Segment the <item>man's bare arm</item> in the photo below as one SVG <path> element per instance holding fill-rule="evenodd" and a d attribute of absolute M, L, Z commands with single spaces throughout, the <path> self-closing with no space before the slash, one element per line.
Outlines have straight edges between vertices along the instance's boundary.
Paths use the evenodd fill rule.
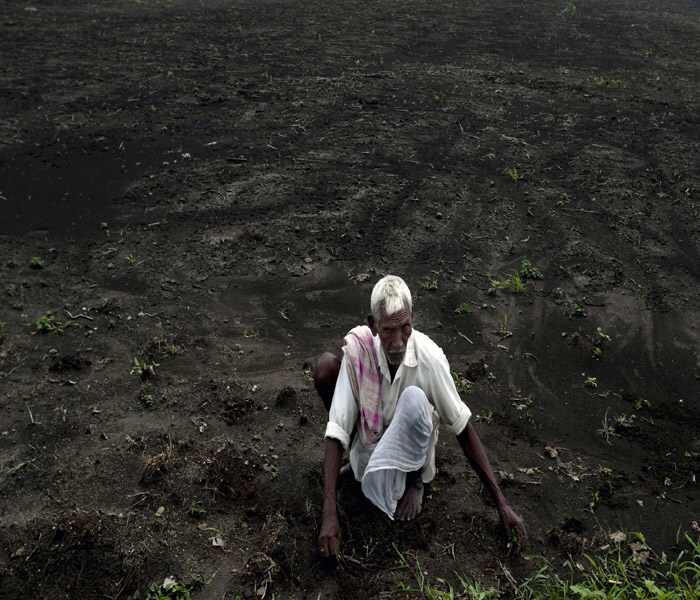
<path fill-rule="evenodd" d="M 336 491 L 343 450 L 341 443 L 337 439 L 326 438 L 326 448 L 324 462 L 324 496 L 321 527 L 319 538 L 319 548 L 322 558 L 334 557 L 338 559 L 341 539 L 337 515 Z"/>
<path fill-rule="evenodd" d="M 470 420 L 464 429 L 457 437 L 459 443 L 465 455 L 472 467 L 488 490 L 497 508 L 504 533 L 508 539 L 513 529 L 517 532 L 520 546 L 524 548 L 527 541 L 527 534 L 523 523 L 519 516 L 511 509 L 498 485 L 484 448 Z"/>

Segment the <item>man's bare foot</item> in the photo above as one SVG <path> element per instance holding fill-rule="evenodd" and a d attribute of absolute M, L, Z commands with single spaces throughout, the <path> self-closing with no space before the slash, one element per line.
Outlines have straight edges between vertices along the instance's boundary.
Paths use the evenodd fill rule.
<path fill-rule="evenodd" d="M 424 487 L 422 482 L 419 478 L 406 488 L 405 492 L 398 505 L 394 517 L 396 520 L 405 521 L 411 520 L 419 515 L 422 509 L 422 503 L 424 492 Z"/>

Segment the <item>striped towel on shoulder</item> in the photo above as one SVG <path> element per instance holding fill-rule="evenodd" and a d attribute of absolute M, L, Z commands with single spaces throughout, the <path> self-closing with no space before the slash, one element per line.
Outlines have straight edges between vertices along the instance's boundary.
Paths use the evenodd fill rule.
<path fill-rule="evenodd" d="M 343 350 L 345 354 L 349 377 L 353 393 L 359 408 L 361 425 L 360 429 L 363 441 L 373 444 L 380 439 L 383 427 L 381 388 L 382 378 L 374 336 L 368 326 L 358 326 L 351 330 L 344 338 L 345 344 Z"/>

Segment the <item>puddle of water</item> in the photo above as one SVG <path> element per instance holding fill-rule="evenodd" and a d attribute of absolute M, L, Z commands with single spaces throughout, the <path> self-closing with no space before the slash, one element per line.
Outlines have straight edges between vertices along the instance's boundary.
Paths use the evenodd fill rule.
<path fill-rule="evenodd" d="M 162 160 L 162 152 L 147 153 L 143 149 L 137 154 L 117 149 L 99 149 L 88 151 L 79 147 L 72 148 L 58 143 L 52 145 L 24 148 L 9 155 L 0 156 L 0 234 L 18 236 L 42 229 L 53 238 L 72 239 L 99 235 L 101 222 L 108 222 L 119 215 L 119 202 L 125 199 L 129 184 Z"/>

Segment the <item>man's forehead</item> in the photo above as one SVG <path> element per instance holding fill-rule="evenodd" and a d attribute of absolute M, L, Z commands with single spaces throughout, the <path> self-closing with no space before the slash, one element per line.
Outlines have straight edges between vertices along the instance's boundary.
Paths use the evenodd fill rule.
<path fill-rule="evenodd" d="M 388 316 L 383 306 L 380 311 L 380 323 L 383 325 L 403 324 L 407 322 L 411 322 L 412 317 L 411 312 L 405 304 L 402 309 Z"/>

